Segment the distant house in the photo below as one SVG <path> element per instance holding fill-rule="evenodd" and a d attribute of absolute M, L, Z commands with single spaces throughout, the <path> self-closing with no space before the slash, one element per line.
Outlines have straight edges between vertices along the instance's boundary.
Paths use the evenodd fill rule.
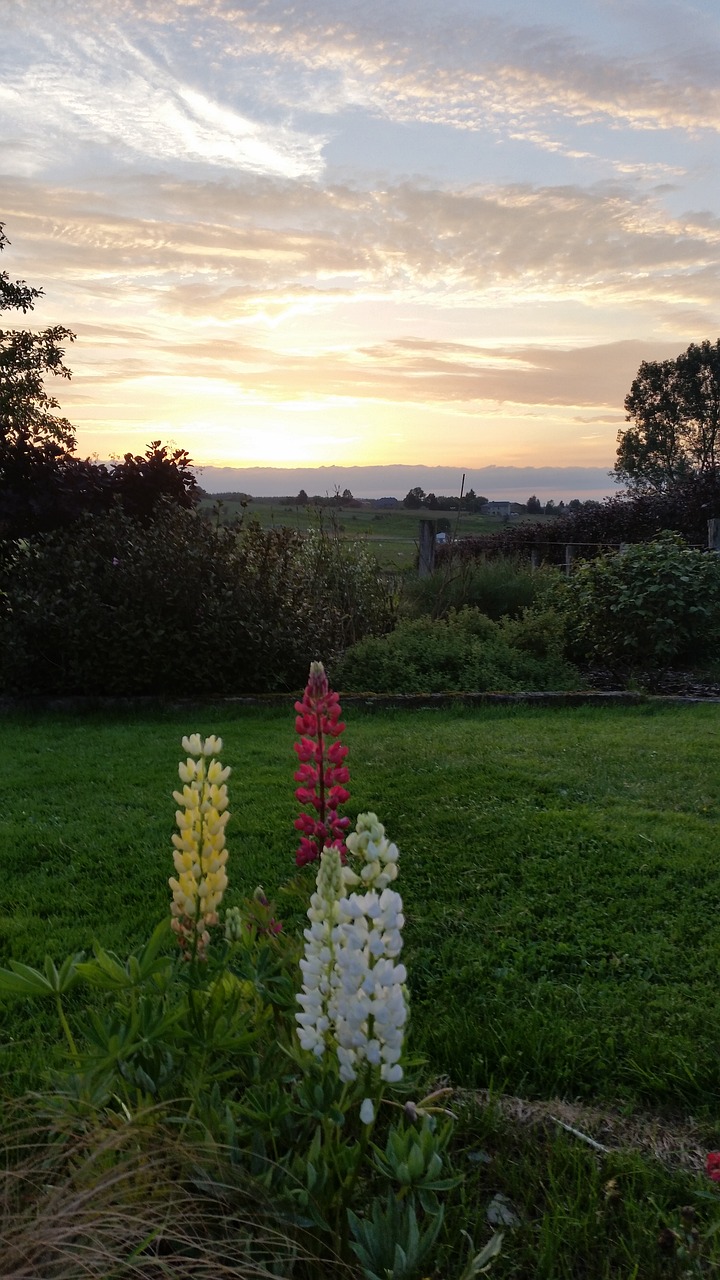
<path fill-rule="evenodd" d="M 525 509 L 523 504 L 506 500 L 489 501 L 482 507 L 481 514 L 485 516 L 495 516 L 507 518 L 520 513 Z"/>

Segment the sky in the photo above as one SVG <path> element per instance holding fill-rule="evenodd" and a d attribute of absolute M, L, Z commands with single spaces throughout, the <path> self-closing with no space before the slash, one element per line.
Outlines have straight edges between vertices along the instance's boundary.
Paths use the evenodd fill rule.
<path fill-rule="evenodd" d="M 458 468 L 554 468 L 591 469 L 604 478 L 613 464 L 626 395 L 641 361 L 671 358 L 720 330 L 720 4 L 712 0 L 426 0 L 0 0 L 0 217 L 10 242 L 0 267 L 45 289 L 32 323 L 67 325 L 78 336 L 68 355 L 74 378 L 53 387 L 77 432 L 79 453 L 107 459 L 159 439 L 186 449 L 197 463 L 220 468 L 415 466 Z"/>

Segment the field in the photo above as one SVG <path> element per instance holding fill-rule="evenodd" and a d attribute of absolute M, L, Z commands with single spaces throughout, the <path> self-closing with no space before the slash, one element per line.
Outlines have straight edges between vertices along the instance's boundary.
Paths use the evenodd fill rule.
<path fill-rule="evenodd" d="M 414 565 L 417 551 L 419 523 L 421 518 L 448 521 L 450 529 L 459 536 L 498 532 L 504 527 L 502 518 L 454 511 L 409 510 L 403 507 L 383 510 L 362 507 L 316 508 L 306 506 L 284 505 L 267 501 L 250 501 L 244 508 L 239 501 L 224 498 L 220 512 L 222 521 L 230 521 L 244 514 L 258 520 L 264 528 L 283 526 L 305 531 L 321 518 L 329 524 L 335 520 L 342 537 L 367 543 L 383 569 L 402 571 Z M 554 516 L 512 517 L 512 523 L 527 519 L 552 522 Z M 214 498 L 201 499 L 200 509 L 210 511 L 216 506 Z"/>
<path fill-rule="evenodd" d="M 628 708 L 348 711 L 352 812 L 373 807 L 401 849 L 401 886 L 407 914 L 405 955 L 412 1001 L 411 1049 L 426 1056 L 428 1082 L 446 1077 L 461 1093 L 461 1132 L 469 1180 L 463 1226 L 481 1238 L 487 1194 L 500 1187 L 518 1209 L 522 1225 L 507 1240 L 493 1275 L 559 1277 L 699 1275 L 706 1271 L 673 1270 L 655 1244 L 658 1229 L 682 1230 L 680 1208 L 690 1202 L 699 1223 L 718 1208 L 715 1196 L 699 1188 L 682 1142 L 717 1143 L 720 1081 L 718 980 L 720 871 L 717 855 L 720 808 L 720 708 L 713 705 L 674 707 L 650 705 Z M 300 908 L 281 888 L 294 872 L 293 711 L 225 706 L 86 715 L 5 713 L 6 767 L 0 838 L 5 873 L 0 884 L 0 965 L 11 957 L 31 963 L 89 946 L 94 936 L 121 954 L 143 939 L 168 909 L 172 799 L 182 732 L 221 732 L 231 767 L 230 903 L 260 884 L 278 898 L 286 929 L 300 926 Z M 575 1127 L 587 1128 L 583 1108 L 603 1109 L 628 1129 L 644 1125 L 678 1171 L 631 1150 L 604 1157 L 557 1127 L 517 1130 L 495 1108 L 477 1110 L 470 1101 L 479 1088 L 527 1100 L 573 1099 Z M 55 1052 L 50 1012 L 31 1023 L 11 1000 L 4 1009 L 5 1084 L 12 1091 L 34 1083 Z M 676 1150 L 657 1135 L 679 1133 Z"/>

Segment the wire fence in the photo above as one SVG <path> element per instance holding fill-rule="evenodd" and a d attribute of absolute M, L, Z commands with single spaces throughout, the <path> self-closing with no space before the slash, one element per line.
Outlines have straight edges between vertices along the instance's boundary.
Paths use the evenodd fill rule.
<path fill-rule="evenodd" d="M 455 560 L 492 559 L 504 557 L 529 561 L 531 569 L 536 570 L 544 565 L 563 568 L 569 576 L 577 562 L 613 552 L 622 552 L 631 546 L 650 539 L 638 539 L 634 541 L 605 539 L 593 541 L 575 540 L 571 541 L 540 538 L 524 541 L 513 539 L 511 543 L 500 543 L 495 534 L 464 535 L 439 545 L 423 531 L 421 522 L 419 545 L 419 575 L 424 575 Z M 720 551 L 720 520 L 710 520 L 707 543 L 687 543 L 689 549 L 715 553 Z"/>

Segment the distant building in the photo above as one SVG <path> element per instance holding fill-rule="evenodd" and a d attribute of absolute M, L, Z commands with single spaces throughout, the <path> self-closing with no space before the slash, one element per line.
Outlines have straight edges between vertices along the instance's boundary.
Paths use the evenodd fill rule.
<path fill-rule="evenodd" d="M 520 503 L 507 500 L 489 501 L 482 507 L 481 514 L 487 516 L 497 516 L 507 518 L 520 513 L 525 510 L 524 505 Z"/>

